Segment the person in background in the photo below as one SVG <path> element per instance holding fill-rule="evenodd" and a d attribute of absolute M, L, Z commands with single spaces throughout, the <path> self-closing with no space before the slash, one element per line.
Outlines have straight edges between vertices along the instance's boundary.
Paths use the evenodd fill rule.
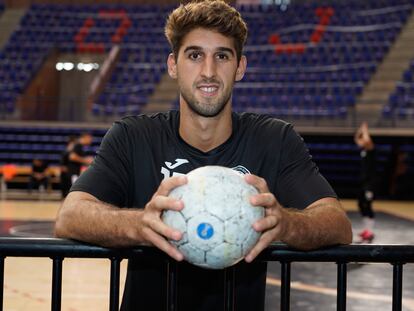
<path fill-rule="evenodd" d="M 90 165 L 93 161 L 93 157 L 86 154 L 84 148 L 86 146 L 91 146 L 93 138 L 91 134 L 87 133 L 82 133 L 78 139 L 74 144 L 72 149 L 70 151 L 68 157 L 68 161 L 67 165 L 68 169 L 68 173 L 70 180 L 71 186 L 79 176 L 81 172 L 82 167 Z"/>
<path fill-rule="evenodd" d="M 361 243 L 371 243 L 375 236 L 373 231 L 375 222 L 375 214 L 373 210 L 372 205 L 374 199 L 374 195 L 376 172 L 375 164 L 376 160 L 375 151 L 375 145 L 369 133 L 367 122 L 363 122 L 356 132 L 354 138 L 355 142 L 361 150 L 360 152 L 361 158 L 361 185 L 358 197 L 358 207 L 363 219 L 363 230 L 358 235 L 358 239 L 354 242 Z"/>
<path fill-rule="evenodd" d="M 69 156 L 73 149 L 77 139 L 76 136 L 71 135 L 68 138 L 67 144 L 64 151 L 63 151 L 61 155 L 60 168 L 60 185 L 62 196 L 62 198 L 65 198 L 69 192 L 72 183 L 71 181 L 71 177 L 69 174 Z"/>
<path fill-rule="evenodd" d="M 38 159 L 34 159 L 32 163 L 32 170 L 29 181 L 28 188 L 29 192 L 31 192 L 34 188 L 38 188 L 40 192 L 42 192 L 48 188 L 49 178 L 47 171 L 48 166 L 46 162 L 44 160 Z"/>

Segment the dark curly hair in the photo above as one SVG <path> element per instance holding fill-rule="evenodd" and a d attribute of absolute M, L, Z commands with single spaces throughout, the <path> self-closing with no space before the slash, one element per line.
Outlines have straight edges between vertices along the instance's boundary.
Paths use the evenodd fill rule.
<path fill-rule="evenodd" d="M 176 59 L 183 39 L 190 31 L 196 28 L 203 28 L 216 31 L 225 36 L 233 38 L 238 61 L 239 63 L 242 53 L 243 47 L 246 41 L 248 31 L 247 26 L 240 14 L 236 9 L 232 7 L 222 0 L 201 0 L 197 1 L 192 1 L 186 4 L 182 4 L 169 15 L 166 22 L 165 33 Z"/>

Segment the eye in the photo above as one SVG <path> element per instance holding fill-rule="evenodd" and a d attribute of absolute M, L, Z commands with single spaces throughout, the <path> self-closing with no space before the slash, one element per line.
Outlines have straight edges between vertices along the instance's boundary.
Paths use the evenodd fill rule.
<path fill-rule="evenodd" d="M 220 60 L 228 60 L 229 58 L 229 56 L 225 53 L 218 53 L 216 57 Z"/>
<path fill-rule="evenodd" d="M 194 51 L 195 52 L 191 52 L 188 56 L 191 60 L 197 60 L 201 58 L 202 54 L 200 52 Z"/>

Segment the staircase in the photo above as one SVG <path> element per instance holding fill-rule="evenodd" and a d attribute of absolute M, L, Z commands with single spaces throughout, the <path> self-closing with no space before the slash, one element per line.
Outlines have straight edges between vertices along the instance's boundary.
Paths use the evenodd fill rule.
<path fill-rule="evenodd" d="M 396 82 L 400 80 L 405 69 L 408 68 L 410 61 L 414 56 L 414 12 L 413 12 L 388 53 L 385 57 L 383 61 L 378 67 L 376 72 L 371 79 L 360 98 L 358 99 L 356 107 L 356 125 L 365 120 L 372 124 L 376 124 L 380 119 L 383 105 L 387 103 L 390 95 L 395 90 Z"/>
<path fill-rule="evenodd" d="M 7 42 L 10 36 L 15 30 L 18 26 L 22 17 L 23 17 L 26 12 L 27 9 L 6 9 L 3 13 L 0 18 L 0 51 L 4 46 Z"/>
<path fill-rule="evenodd" d="M 152 96 L 149 98 L 148 103 L 143 109 L 142 113 L 147 113 L 164 112 L 172 109 L 173 103 L 177 98 L 178 94 L 178 88 L 176 80 L 172 79 L 166 72 L 162 77 L 160 82 L 157 86 Z"/>

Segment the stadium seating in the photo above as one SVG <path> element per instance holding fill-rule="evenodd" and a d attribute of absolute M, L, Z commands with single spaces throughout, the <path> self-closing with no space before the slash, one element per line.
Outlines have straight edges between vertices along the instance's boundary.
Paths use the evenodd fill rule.
<path fill-rule="evenodd" d="M 234 105 L 236 109 L 263 112 L 283 117 L 309 118 L 332 117 L 345 118 L 385 55 L 412 11 L 412 2 L 407 0 L 370 1 L 330 1 L 328 7 L 320 7 L 317 1 L 310 1 L 291 5 L 287 11 L 281 11 L 275 6 L 263 6 L 245 5 L 240 8 L 249 26 L 250 34 L 246 49 L 249 66 L 244 80 L 236 85 L 234 97 Z"/>
<path fill-rule="evenodd" d="M 368 0 L 330 1 L 328 6 L 319 6 L 318 1 L 311 0 L 293 4 L 286 11 L 282 11 L 276 6 L 254 5 L 240 5 L 240 9 L 249 26 L 249 37 L 245 50 L 248 60 L 248 70 L 243 80 L 236 83 L 233 101 L 235 111 L 253 111 L 293 119 L 321 119 L 346 118 L 359 96 L 384 57 L 412 11 L 412 0 Z M 165 61 L 170 49 L 163 35 L 164 19 L 172 7 L 98 4 L 78 5 L 37 4 L 31 6 L 20 25 L 0 54 L 0 114 L 13 113 L 17 97 L 23 92 L 46 58 L 55 49 L 69 53 L 107 53 L 114 44 L 120 44 L 121 50 L 118 61 L 108 82 L 92 107 L 91 114 L 98 116 L 117 116 L 140 113 L 166 71 Z M 79 128 L 30 127 L 0 126 L 0 165 L 11 163 L 19 165 L 29 165 L 34 157 L 38 157 L 47 161 L 52 165 L 58 165 L 67 137 L 85 131 Z M 305 140 L 322 172 L 341 194 L 347 194 L 349 190 L 354 191 L 358 181 L 359 163 L 358 151 L 350 137 L 326 139 L 308 136 Z M 413 87 L 414 61 L 402 78 L 384 111 L 384 115 L 397 115 L 402 118 L 414 117 Z M 384 139 L 378 143 L 380 172 L 386 174 L 387 163 L 392 153 L 392 142 Z M 409 154 L 408 160 L 410 173 L 414 168 L 412 142 L 401 144 L 401 149 Z M 105 130 L 89 128 L 95 138 L 94 145 L 89 151 L 94 152 Z"/>
<path fill-rule="evenodd" d="M 397 120 L 409 120 L 414 119 L 414 57 L 411 62 L 409 67 L 404 71 L 401 81 L 397 82 L 394 92 L 390 95 L 389 99 L 388 104 L 384 106 L 383 111 L 383 116 L 387 119 L 391 119 L 395 122 Z"/>
<path fill-rule="evenodd" d="M 37 4 L 31 6 L 26 15 L 22 18 L 20 26 L 11 37 L 7 45 L 0 54 L 1 102 L 3 107 L 2 112 L 11 113 L 15 109 L 14 104 L 17 98 L 24 90 L 45 59 L 55 48 L 64 53 L 104 53 L 109 51 L 114 44 L 120 44 L 122 50 L 120 59 L 110 80 L 92 109 L 94 114 L 115 114 L 140 113 L 140 107 L 146 103 L 149 96 L 165 71 L 165 58 L 168 52 L 168 46 L 163 34 L 163 26 L 166 15 L 171 9 L 152 5 L 139 6 L 102 4 L 98 5 L 71 5 Z"/>
<path fill-rule="evenodd" d="M 94 154 L 99 146 L 101 140 L 107 129 L 85 128 L 42 127 L 20 126 L 14 126 L 0 125 L 0 166 L 5 164 L 30 165 L 33 159 L 37 158 L 45 161 L 51 165 L 59 165 L 62 154 L 66 146 L 69 135 L 78 135 L 84 132 L 88 132 L 92 134 L 94 138 L 92 146 L 85 148 L 86 152 Z"/>
<path fill-rule="evenodd" d="M 254 5 L 240 5 L 240 9 L 249 26 L 249 38 L 245 50 L 249 64 L 247 73 L 243 81 L 236 84 L 234 99 L 235 109 L 264 112 L 280 116 L 345 118 L 360 94 L 398 34 L 412 10 L 412 0 L 352 1 L 331 1 L 328 6 L 320 6 L 317 1 L 308 1 L 290 5 L 286 11 L 281 11 L 278 6 Z M 0 111 L 11 114 L 15 108 L 16 98 L 22 93 L 49 53 L 56 48 L 63 52 L 96 53 L 108 52 L 115 43 L 121 45 L 121 55 L 110 80 L 92 107 L 92 113 L 96 115 L 119 115 L 139 113 L 166 71 L 165 60 L 170 49 L 163 35 L 164 21 L 172 6 L 91 4 L 85 5 L 36 4 L 31 6 L 20 25 L 0 54 Z"/>
<path fill-rule="evenodd" d="M 13 164 L 19 167 L 29 167 L 33 159 L 37 158 L 46 161 L 50 166 L 55 167 L 59 166 L 61 155 L 65 148 L 67 139 L 71 135 L 78 135 L 85 131 L 93 134 L 93 145 L 85 149 L 88 153 L 95 154 L 107 128 L 80 128 L 76 127 L 70 128 L 52 127 L 14 126 L 0 125 L 0 168 L 7 164 Z M 358 188 L 360 175 L 360 160 L 359 149 L 354 143 L 352 137 L 348 135 L 325 136 L 315 135 L 303 135 L 313 159 L 321 171 L 341 197 L 353 197 Z M 414 176 L 414 143 L 408 139 L 398 139 L 387 137 L 376 138 L 378 183 L 380 194 L 388 190 L 380 188 L 388 184 L 390 172 L 393 164 L 393 154 L 398 144 L 401 152 L 406 153 L 407 176 Z"/>

